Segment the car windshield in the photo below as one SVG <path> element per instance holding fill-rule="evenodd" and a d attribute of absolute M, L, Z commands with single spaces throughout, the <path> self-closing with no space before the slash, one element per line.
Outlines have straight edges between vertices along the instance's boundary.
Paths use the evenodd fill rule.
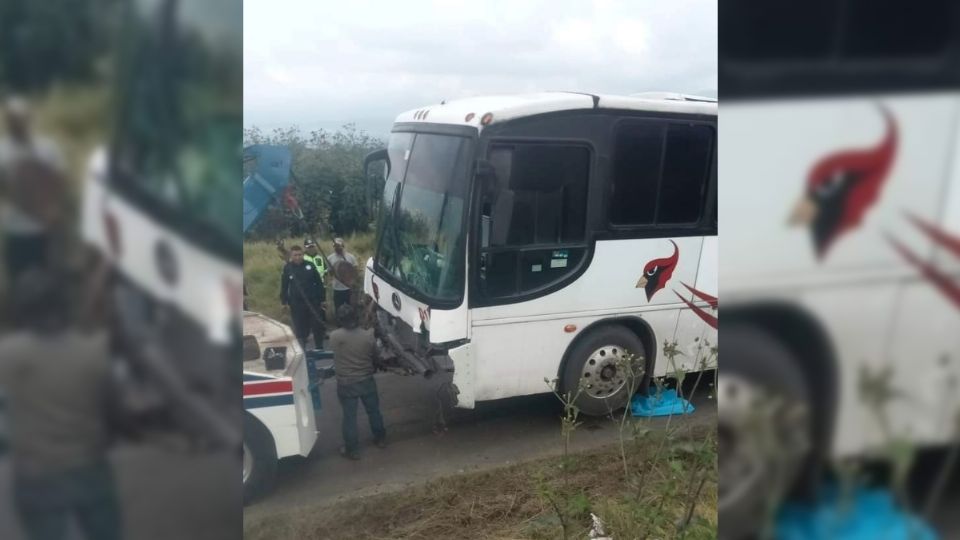
<path fill-rule="evenodd" d="M 119 97 L 122 104 L 113 145 L 113 182 L 139 199 L 145 208 L 159 214 L 160 220 L 169 225 L 190 226 L 190 238 L 239 252 L 242 239 L 240 207 L 235 203 L 243 196 L 240 169 L 242 114 L 242 36 L 238 10 L 232 8 L 232 0 L 210 0 L 202 2 L 159 0 L 137 0 L 133 5 L 122 68 Z"/>
<path fill-rule="evenodd" d="M 404 289 L 411 290 L 431 300 L 456 301 L 462 297 L 464 286 L 465 211 L 466 207 L 470 140 L 464 137 L 421 133 L 395 132 L 390 138 L 388 150 L 391 165 L 384 191 L 376 262 L 379 272 L 387 274 Z"/>

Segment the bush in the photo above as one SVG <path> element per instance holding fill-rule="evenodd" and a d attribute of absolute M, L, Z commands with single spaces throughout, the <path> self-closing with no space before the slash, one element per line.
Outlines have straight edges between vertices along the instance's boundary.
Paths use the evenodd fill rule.
<path fill-rule="evenodd" d="M 291 236 L 303 236 L 312 231 L 327 236 L 343 236 L 368 232 L 373 218 L 368 211 L 368 195 L 379 194 L 382 189 L 382 179 L 374 180 L 373 186 L 369 185 L 363 171 L 363 159 L 366 154 L 384 146 L 385 142 L 356 129 L 353 125 L 348 124 L 336 132 L 317 130 L 305 135 L 297 128 L 277 129 L 266 135 L 257 126 L 244 131 L 244 144 L 266 144 L 286 146 L 291 150 L 294 191 L 304 215 L 304 221 L 296 219 L 280 205 L 273 205 L 247 235 L 253 240 L 269 240 Z"/>

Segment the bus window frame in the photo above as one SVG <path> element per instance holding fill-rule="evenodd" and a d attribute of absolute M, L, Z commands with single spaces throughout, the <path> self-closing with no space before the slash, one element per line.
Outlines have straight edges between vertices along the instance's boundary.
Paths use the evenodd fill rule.
<path fill-rule="evenodd" d="M 471 297 L 471 307 L 489 307 L 517 303 L 541 297 L 566 287 L 584 273 L 592 258 L 594 249 L 593 232 L 591 225 L 591 188 L 596 178 L 601 178 L 598 173 L 599 151 L 593 141 L 584 138 L 497 135 L 485 139 L 477 154 L 489 159 L 490 152 L 494 147 L 507 145 L 570 146 L 585 148 L 588 152 L 588 166 L 586 190 L 584 229 L 583 241 L 553 244 L 544 243 L 515 246 L 482 247 L 479 242 L 481 210 L 479 206 L 483 201 L 481 182 L 474 179 L 474 198 L 477 203 L 470 206 L 472 211 L 470 229 L 477 241 L 471 241 L 471 261 L 468 277 L 468 286 L 472 292 Z M 525 291 L 521 290 L 520 253 L 549 250 L 583 249 L 584 253 L 579 262 L 574 266 L 561 278 L 546 285 Z M 518 253 L 514 277 L 518 293 L 502 296 L 490 296 L 484 293 L 480 286 L 480 258 L 484 252 L 489 253 Z"/>

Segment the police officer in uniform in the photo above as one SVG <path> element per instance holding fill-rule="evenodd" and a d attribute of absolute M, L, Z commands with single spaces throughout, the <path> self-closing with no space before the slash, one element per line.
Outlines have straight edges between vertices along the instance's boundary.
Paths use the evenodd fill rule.
<path fill-rule="evenodd" d="M 327 272 L 326 264 L 324 256 L 320 254 L 316 243 L 310 239 L 306 239 L 304 245 L 305 249 L 304 260 L 314 265 L 322 281 Z"/>
<path fill-rule="evenodd" d="M 281 279 L 281 303 L 290 309 L 294 332 L 301 345 L 305 348 L 308 337 L 313 334 L 315 347 L 319 349 L 323 347 L 325 333 L 324 312 L 325 290 L 319 273 L 312 262 L 305 260 L 303 248 L 294 245 L 290 250 L 290 259 L 284 266 Z"/>

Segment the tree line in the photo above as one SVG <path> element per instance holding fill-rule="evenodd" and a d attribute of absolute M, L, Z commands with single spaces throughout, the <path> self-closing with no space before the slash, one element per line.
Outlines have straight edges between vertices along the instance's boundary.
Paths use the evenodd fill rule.
<path fill-rule="evenodd" d="M 292 180 L 294 193 L 304 216 L 303 222 L 294 217 L 282 204 L 272 205 L 248 233 L 249 239 L 270 240 L 291 236 L 303 236 L 309 233 L 342 236 L 370 231 L 374 217 L 370 208 L 369 197 L 378 196 L 382 188 L 382 178 L 369 181 L 364 177 L 363 158 L 367 153 L 385 146 L 384 141 L 359 130 L 352 124 L 348 124 L 336 131 L 317 130 L 306 133 L 295 127 L 275 129 L 268 133 L 255 126 L 244 130 L 244 145 L 265 144 L 285 146 L 290 149 L 292 158 Z"/>

